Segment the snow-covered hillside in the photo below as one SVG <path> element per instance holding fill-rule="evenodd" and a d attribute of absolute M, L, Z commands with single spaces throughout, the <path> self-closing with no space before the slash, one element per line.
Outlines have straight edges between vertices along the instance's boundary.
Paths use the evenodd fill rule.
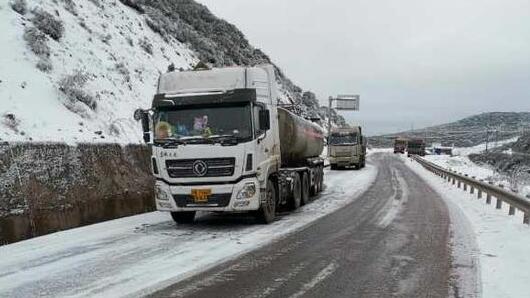
<path fill-rule="evenodd" d="M 35 0 L 28 2 L 24 15 L 11 8 L 12 2 L 2 4 L 0 10 L 0 29 L 1 34 L 0 61 L 0 141 L 41 141 L 92 142 L 97 141 L 126 143 L 139 141 L 141 136 L 139 126 L 130 116 L 136 108 L 149 106 L 156 84 L 159 73 L 166 71 L 169 64 L 174 63 L 177 68 L 190 69 L 198 60 L 192 50 L 175 39 L 164 40 L 147 26 L 143 18 L 135 11 L 117 1 L 75 1 L 56 1 Z M 44 42 L 49 48 L 49 54 L 35 54 L 30 48 L 32 41 L 28 35 L 35 26 L 37 15 L 41 16 L 44 10 L 44 18 L 52 18 L 63 24 L 64 31 L 58 40 L 38 29 L 44 36 Z"/>
<path fill-rule="evenodd" d="M 80 1 L 66 0 L 4 0 L 0 7 L 0 41 L 2 45 L 0 49 L 0 141 L 48 141 L 73 143 L 94 142 L 136 143 L 141 141 L 140 127 L 132 118 L 133 111 L 140 107 L 148 107 L 154 93 L 159 73 L 167 71 L 169 65 L 173 64 L 176 70 L 190 70 L 201 60 L 209 62 L 216 66 L 272 63 L 263 52 L 249 45 L 243 34 L 232 25 L 213 16 L 207 8 L 191 0 L 168 2 L 84 0 Z M 284 102 L 294 102 L 298 111 L 305 114 L 323 114 L 315 98 L 316 106 L 311 100 L 311 92 L 303 93 L 302 89 L 295 85 L 277 68 L 278 81 L 280 85 L 280 100 Z M 215 34 L 215 29 L 222 30 L 222 34 Z"/>

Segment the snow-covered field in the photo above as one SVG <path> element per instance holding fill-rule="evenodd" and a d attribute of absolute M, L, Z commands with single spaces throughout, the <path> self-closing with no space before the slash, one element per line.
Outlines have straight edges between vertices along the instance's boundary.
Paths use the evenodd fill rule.
<path fill-rule="evenodd" d="M 148 293 L 276 240 L 353 201 L 369 187 L 376 177 L 377 169 L 369 163 L 363 171 L 326 171 L 326 189 L 316 200 L 293 213 L 283 215 L 271 225 L 256 225 L 244 216 L 201 215 L 196 225 L 176 226 L 167 214 L 156 212 L 125 218 L 57 233 L 5 246 L 0 247 L 0 297 L 87 297 L 109 297 L 138 296 Z"/>
<path fill-rule="evenodd" d="M 466 174 L 470 177 L 476 177 L 476 179 L 482 179 L 487 181 L 491 181 L 497 184 L 501 184 L 508 188 L 513 188 L 510 182 L 510 178 L 497 172 L 494 168 L 486 165 L 479 165 L 473 162 L 468 158 L 468 154 L 481 152 L 486 146 L 482 144 L 471 148 L 463 148 L 455 149 L 456 152 L 460 152 L 460 155 L 451 156 L 445 155 L 429 155 L 425 156 L 425 159 L 449 170 L 453 170 L 463 174 Z M 526 185 L 522 184 L 515 187 L 523 197 L 529 195 L 530 195 L 530 185 Z M 513 138 L 510 142 L 514 142 Z"/>
<path fill-rule="evenodd" d="M 425 159 L 449 170 L 454 170 L 463 174 L 467 174 L 471 177 L 475 176 L 478 179 L 487 179 L 496 175 L 494 169 L 489 167 L 481 166 L 474 163 L 466 156 L 453 156 L 453 157 L 446 155 L 426 155 Z"/>
<path fill-rule="evenodd" d="M 487 148 L 492 148 L 499 147 L 506 144 L 512 143 L 518 140 L 519 137 L 503 140 L 496 142 L 491 142 L 487 145 L 484 143 L 471 147 L 469 147 L 455 148 L 453 152 L 455 155 L 466 156 L 470 154 L 477 153 L 479 153 L 483 151 Z"/>
<path fill-rule="evenodd" d="M 461 272 L 466 273 L 465 266 L 469 266 L 475 260 L 479 261 L 482 297 L 501 297 L 505 298 L 514 297 L 527 297 L 530 292 L 530 255 L 527 251 L 530 247 L 530 226 L 522 224 L 522 213 L 518 211 L 515 216 L 508 216 L 508 207 L 505 203 L 503 210 L 497 210 L 494 206 L 485 204 L 485 199 L 479 200 L 475 196 L 456 188 L 410 160 L 406 159 L 405 163 L 426 180 L 445 200 L 451 213 L 453 234 L 467 242 L 475 240 L 477 244 L 476 248 L 470 243 L 463 243 L 468 246 L 463 252 L 472 254 L 467 256 L 457 255 L 462 252 L 462 243 L 456 243 L 455 260 L 467 260 L 468 264 L 461 264 L 463 268 L 456 268 Z M 471 276 L 460 276 L 461 282 L 468 283 Z M 467 230 L 466 222 L 471 226 L 471 230 Z"/>

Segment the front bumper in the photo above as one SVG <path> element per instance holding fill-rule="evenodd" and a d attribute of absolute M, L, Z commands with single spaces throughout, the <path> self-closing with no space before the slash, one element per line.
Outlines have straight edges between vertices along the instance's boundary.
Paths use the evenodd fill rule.
<path fill-rule="evenodd" d="M 157 209 L 160 211 L 174 212 L 179 211 L 209 211 L 232 212 L 249 211 L 258 210 L 260 206 L 260 192 L 259 181 L 255 178 L 246 178 L 235 184 L 202 185 L 186 186 L 180 186 L 170 185 L 162 181 L 157 181 L 155 187 L 156 188 L 155 195 Z M 211 191 L 210 195 L 207 202 L 196 203 L 191 196 L 192 189 L 198 189 L 203 190 L 207 189 Z M 251 198 L 237 199 L 239 192 L 249 183 L 255 183 L 255 193 Z"/>
<path fill-rule="evenodd" d="M 330 157 L 329 160 L 330 164 L 337 165 L 355 165 L 359 163 L 359 157 L 357 156 L 352 156 L 350 157 Z"/>

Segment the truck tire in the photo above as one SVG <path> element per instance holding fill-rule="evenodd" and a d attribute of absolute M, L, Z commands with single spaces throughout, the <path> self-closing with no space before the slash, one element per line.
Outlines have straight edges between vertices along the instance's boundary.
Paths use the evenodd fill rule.
<path fill-rule="evenodd" d="M 261 203 L 261 207 L 257 212 L 257 220 L 264 224 L 268 224 L 274 221 L 276 208 L 277 195 L 275 186 L 272 180 L 269 179 L 267 182 L 265 198 Z"/>
<path fill-rule="evenodd" d="M 302 202 L 302 182 L 300 176 L 300 174 L 296 173 L 295 173 L 293 177 L 294 181 L 293 182 L 293 191 L 290 198 L 289 202 L 289 206 L 290 210 L 295 210 L 299 208 L 301 206 Z"/>
<path fill-rule="evenodd" d="M 320 176 L 320 172 L 318 168 L 316 170 L 315 168 L 314 179 L 314 184 L 312 185 L 310 185 L 310 189 L 309 193 L 310 197 L 313 197 L 317 195 L 318 191 L 318 187 Z"/>
<path fill-rule="evenodd" d="M 303 206 L 309 202 L 309 197 L 310 187 L 308 174 L 305 172 L 303 172 L 302 175 L 302 185 L 301 202 Z"/>
<path fill-rule="evenodd" d="M 176 223 L 181 224 L 186 224 L 193 223 L 194 221 L 195 216 L 196 212 L 194 211 L 186 211 L 184 212 L 171 212 L 171 216 Z"/>
<path fill-rule="evenodd" d="M 322 167 L 319 168 L 319 173 L 318 188 L 317 193 L 323 191 L 324 185 L 324 168 Z"/>

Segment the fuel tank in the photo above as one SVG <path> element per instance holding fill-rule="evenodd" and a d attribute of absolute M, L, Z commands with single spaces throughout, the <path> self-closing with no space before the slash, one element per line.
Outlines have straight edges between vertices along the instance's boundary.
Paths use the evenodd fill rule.
<path fill-rule="evenodd" d="M 280 145 L 282 165 L 285 166 L 298 166 L 303 165 L 307 158 L 318 157 L 322 153 L 324 146 L 324 131 L 317 125 L 282 108 L 278 108 Z"/>

